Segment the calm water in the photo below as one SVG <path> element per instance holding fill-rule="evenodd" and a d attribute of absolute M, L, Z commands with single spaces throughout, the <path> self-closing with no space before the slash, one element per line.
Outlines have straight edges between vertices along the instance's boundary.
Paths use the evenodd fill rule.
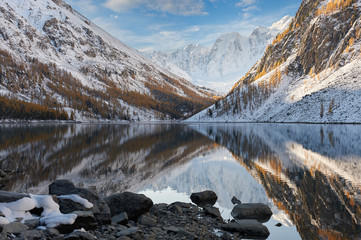
<path fill-rule="evenodd" d="M 210 189 L 216 192 L 219 197 L 217 204 L 225 219 L 229 219 L 232 206 L 230 199 L 235 195 L 243 202 L 262 202 L 268 204 L 274 212 L 272 219 L 266 224 L 271 233 L 269 239 L 356 239 L 361 237 L 361 125 L 287 125 L 283 124 L 185 125 L 5 125 L 0 127 L 0 169 L 14 172 L 11 179 L 0 182 L 0 189 L 10 191 L 23 191 L 35 193 L 47 193 L 47 187 L 52 180 L 64 178 L 72 180 L 78 186 L 93 187 L 103 196 L 126 190 L 143 193 L 152 198 L 154 202 L 190 201 L 189 196 L 192 192 Z M 279 228 L 274 226 L 278 221 L 284 225 Z"/>

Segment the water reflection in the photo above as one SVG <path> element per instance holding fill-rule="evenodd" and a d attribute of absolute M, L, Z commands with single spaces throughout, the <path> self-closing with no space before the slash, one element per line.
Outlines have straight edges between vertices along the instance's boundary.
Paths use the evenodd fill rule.
<path fill-rule="evenodd" d="M 263 202 L 270 205 L 275 214 L 268 225 L 271 233 L 270 239 L 287 239 L 291 238 L 316 239 L 357 239 L 361 234 L 361 125 L 307 125 L 263 124 L 209 125 L 201 124 L 197 125 L 22 125 L 0 125 L 0 169 L 14 171 L 11 181 L 0 184 L 2 190 L 40 192 L 47 192 L 47 185 L 55 179 L 64 178 L 72 179 L 77 185 L 93 186 L 103 195 L 125 190 L 146 192 L 155 198 L 164 197 L 169 200 L 173 197 L 182 201 L 187 199 L 191 192 L 212 189 L 219 195 L 218 206 L 222 209 L 224 217 L 228 217 L 232 206 L 230 200 L 232 196 L 236 196 L 244 202 Z M 285 226 L 275 230 L 274 223 L 282 222 Z"/>

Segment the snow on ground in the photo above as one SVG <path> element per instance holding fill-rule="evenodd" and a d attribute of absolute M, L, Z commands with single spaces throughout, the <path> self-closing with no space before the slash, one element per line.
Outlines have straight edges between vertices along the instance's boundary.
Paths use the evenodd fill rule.
<path fill-rule="evenodd" d="M 20 221 L 24 222 L 31 219 L 39 219 L 41 224 L 49 227 L 53 227 L 57 226 L 61 224 L 73 224 L 77 218 L 77 214 L 62 214 L 59 209 L 59 205 L 53 200 L 52 196 L 48 195 L 30 195 L 30 197 L 25 197 L 14 202 L 6 203 L 0 203 L 0 210 L 6 217 L 0 217 L 0 224 L 5 224 L 16 221 L 19 218 L 24 218 Z M 77 195 L 69 195 L 59 196 L 59 198 L 69 199 L 84 205 L 87 208 L 91 208 L 93 205 L 86 200 Z M 42 208 L 44 209 L 41 216 L 36 216 L 31 214 L 30 211 L 35 208 Z"/>

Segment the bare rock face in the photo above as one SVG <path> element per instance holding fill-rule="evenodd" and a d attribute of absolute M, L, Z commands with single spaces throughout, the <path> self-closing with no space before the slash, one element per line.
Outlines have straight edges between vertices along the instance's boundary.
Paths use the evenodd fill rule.
<path fill-rule="evenodd" d="M 4 203 L 12 202 L 16 201 L 25 197 L 31 198 L 30 197 L 28 194 L 18 193 L 8 192 L 4 191 L 0 191 L 0 202 L 6 202 Z"/>
<path fill-rule="evenodd" d="M 216 202 L 218 198 L 215 192 L 209 190 L 201 192 L 193 193 L 192 193 L 190 197 L 192 202 L 199 206 L 204 206 L 208 205 L 213 206 Z"/>
<path fill-rule="evenodd" d="M 267 222 L 273 214 L 270 208 L 266 204 L 260 203 L 248 203 L 244 204 L 236 204 L 231 213 L 231 215 L 234 219 L 238 220 L 245 219 L 255 219 L 261 222 Z"/>
<path fill-rule="evenodd" d="M 93 191 L 88 189 L 82 188 L 77 188 L 71 181 L 67 180 L 57 180 L 49 185 L 49 194 L 60 196 L 61 195 L 77 194 L 81 197 L 86 199 L 93 204 L 93 208 L 91 209 L 98 224 L 102 225 L 107 224 L 111 222 L 110 210 L 108 206 L 105 201 L 101 198 Z M 72 211 L 81 210 L 85 210 L 83 209 L 75 209 Z"/>
<path fill-rule="evenodd" d="M 111 212 L 111 215 L 114 216 L 119 214 L 123 212 L 126 212 L 130 220 L 135 220 L 143 214 L 149 211 L 149 210 L 153 205 L 153 201 L 149 198 L 142 194 L 137 194 L 129 192 L 125 192 L 121 193 L 115 194 L 105 198 L 105 200 L 109 207 Z"/>

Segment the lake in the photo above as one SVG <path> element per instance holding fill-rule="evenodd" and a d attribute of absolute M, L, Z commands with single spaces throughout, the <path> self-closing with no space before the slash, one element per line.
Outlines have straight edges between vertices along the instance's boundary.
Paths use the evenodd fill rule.
<path fill-rule="evenodd" d="M 270 206 L 274 214 L 269 222 L 265 223 L 271 234 L 268 239 L 356 239 L 361 237 L 361 125 L 315 125 L 293 124 L 155 124 L 103 125 L 81 124 L 0 124 L 0 169 L 11 172 L 11 179 L 0 181 L 0 189 L 8 191 L 39 193 L 47 193 L 49 184 L 56 179 L 69 179 L 79 186 L 94 188 L 103 196 L 126 190 L 143 193 L 158 203 L 162 202 L 169 203 L 176 201 L 190 202 L 190 193 L 210 189 L 217 193 L 218 199 L 216 206 L 220 208 L 223 217 L 229 220 L 232 207 L 231 199 L 234 195 L 243 202 L 262 202 Z M 275 227 L 276 223 L 282 223 L 282 227 Z"/>

